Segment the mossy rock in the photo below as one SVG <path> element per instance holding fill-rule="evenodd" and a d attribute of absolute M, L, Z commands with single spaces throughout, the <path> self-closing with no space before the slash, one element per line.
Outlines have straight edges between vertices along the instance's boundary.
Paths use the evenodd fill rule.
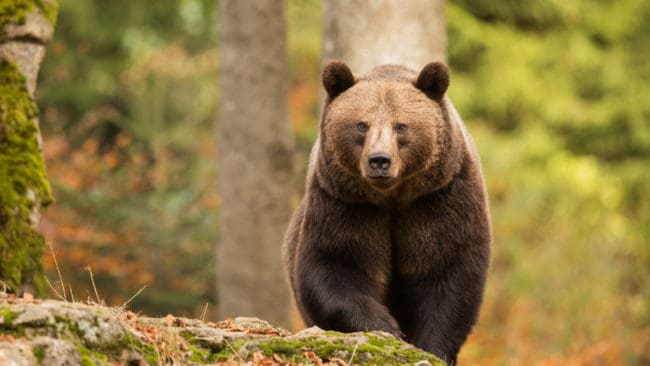
<path fill-rule="evenodd" d="M 141 317 L 121 309 L 89 304 L 63 302 L 51 300 L 26 302 L 0 294 L 0 351 L 0 364 L 4 363 L 3 355 L 10 355 L 12 361 L 19 365 L 56 365 L 65 364 L 98 365 L 129 364 L 167 365 L 172 364 L 192 365 L 215 364 L 273 364 L 291 365 L 304 364 L 344 365 L 353 364 L 394 365 L 445 365 L 438 358 L 381 332 L 355 333 L 348 334 L 324 331 L 315 327 L 293 334 L 255 318 L 239 318 L 217 323 L 168 316 L 164 318 Z"/>

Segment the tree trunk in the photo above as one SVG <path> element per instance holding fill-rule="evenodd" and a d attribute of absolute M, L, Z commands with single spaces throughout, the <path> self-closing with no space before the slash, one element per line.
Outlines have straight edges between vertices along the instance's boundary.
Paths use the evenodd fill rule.
<path fill-rule="evenodd" d="M 0 282 L 14 292 L 43 293 L 43 269 L 41 259 L 44 248 L 44 239 L 37 229 L 41 208 L 52 201 L 51 190 L 45 174 L 45 168 L 41 150 L 41 140 L 38 124 L 38 110 L 33 100 L 38 70 L 45 53 L 45 46 L 52 36 L 57 7 L 55 1 L 15 0 L 0 0 Z"/>
<path fill-rule="evenodd" d="M 324 5 L 325 14 L 324 53 L 324 61 L 336 59 L 347 63 L 355 74 L 365 73 L 375 66 L 383 64 L 400 64 L 418 70 L 431 61 L 446 61 L 446 27 L 444 10 L 445 0 L 411 0 L 407 1 L 389 0 L 325 0 Z"/>
<path fill-rule="evenodd" d="M 217 289 L 219 316 L 257 316 L 276 324 L 287 327 L 290 322 L 290 298 L 282 269 L 281 252 L 282 237 L 290 216 L 290 203 L 293 147 L 287 108 L 287 79 L 285 8 L 283 1 L 255 1 L 221 0 L 220 5 L 220 105 L 217 134 L 220 204 L 220 242 L 217 248 Z"/>

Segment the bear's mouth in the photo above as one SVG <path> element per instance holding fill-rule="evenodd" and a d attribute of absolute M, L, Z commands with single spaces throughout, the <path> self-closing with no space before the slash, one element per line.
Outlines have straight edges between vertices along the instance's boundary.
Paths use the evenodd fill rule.
<path fill-rule="evenodd" d="M 384 172 L 373 171 L 368 174 L 366 178 L 370 184 L 379 188 L 388 188 L 394 184 L 395 177 L 391 175 Z"/>
<path fill-rule="evenodd" d="M 382 173 L 377 173 L 373 172 L 373 173 L 368 174 L 368 178 L 374 180 L 385 180 L 394 178 L 391 175 Z"/>

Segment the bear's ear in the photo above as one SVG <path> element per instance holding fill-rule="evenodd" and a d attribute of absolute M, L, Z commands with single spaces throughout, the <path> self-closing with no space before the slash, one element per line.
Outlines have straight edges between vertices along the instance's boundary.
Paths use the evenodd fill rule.
<path fill-rule="evenodd" d="M 449 85 L 449 75 L 447 66 L 440 62 L 431 62 L 422 69 L 415 83 L 415 87 L 421 90 L 431 98 L 437 100 L 441 99 Z"/>
<path fill-rule="evenodd" d="M 327 92 L 330 99 L 332 99 L 352 86 L 355 82 L 354 77 L 349 67 L 344 63 L 337 61 L 330 61 L 325 66 L 322 73 L 322 79 L 323 85 Z"/>

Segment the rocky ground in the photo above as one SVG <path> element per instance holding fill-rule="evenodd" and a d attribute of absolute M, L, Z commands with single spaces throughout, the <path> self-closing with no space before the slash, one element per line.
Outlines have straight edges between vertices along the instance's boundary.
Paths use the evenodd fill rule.
<path fill-rule="evenodd" d="M 445 365 L 436 357 L 381 332 L 357 333 L 346 334 L 326 331 L 313 327 L 294 334 L 256 318 L 235 318 L 216 323 L 177 317 L 152 318 L 137 315 L 123 309 L 85 303 L 50 300 L 36 300 L 30 297 L 18 299 L 10 295 L 0 294 L 0 365 L 20 366 L 25 365 L 252 365 L 346 365 L 358 364 L 393 365 Z"/>

